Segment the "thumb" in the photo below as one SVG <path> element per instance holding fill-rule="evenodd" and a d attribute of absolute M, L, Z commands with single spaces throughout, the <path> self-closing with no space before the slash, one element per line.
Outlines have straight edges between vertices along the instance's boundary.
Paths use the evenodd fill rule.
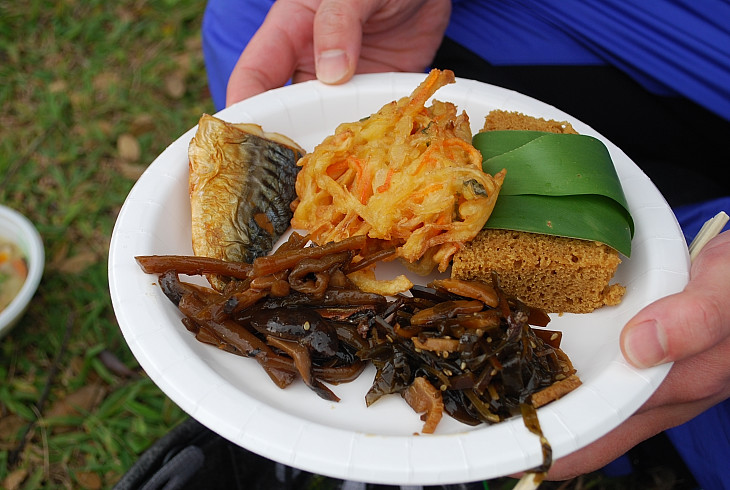
<path fill-rule="evenodd" d="M 646 307 L 627 323 L 621 334 L 621 347 L 625 357 L 632 364 L 641 368 L 648 367 L 667 362 L 676 361 L 695 355 L 708 349 L 730 335 L 730 315 L 727 306 L 730 295 L 730 232 L 726 232 L 709 242 L 693 262 L 690 274 L 690 281 L 682 292 L 660 299 Z"/>
<path fill-rule="evenodd" d="M 360 5 L 360 9 L 354 7 L 351 3 L 340 0 L 324 0 L 317 10 L 314 21 L 314 51 L 316 74 L 317 78 L 324 83 L 337 84 L 346 82 L 354 75 L 361 49 L 362 37 L 362 24 L 369 14 L 364 5 L 369 2 L 354 2 Z"/>
<path fill-rule="evenodd" d="M 227 89 L 227 106 L 270 89 L 283 86 L 295 74 L 297 82 L 313 78 L 311 67 L 311 42 L 314 11 L 307 3 L 292 1 L 278 1 L 273 4 L 264 21 L 241 54 L 229 78 Z M 297 69 L 303 73 L 297 74 Z"/>

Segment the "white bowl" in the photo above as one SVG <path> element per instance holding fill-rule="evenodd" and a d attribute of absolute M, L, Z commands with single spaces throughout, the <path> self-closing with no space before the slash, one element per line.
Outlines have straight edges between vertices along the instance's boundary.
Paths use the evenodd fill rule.
<path fill-rule="evenodd" d="M 28 275 L 20 291 L 7 307 L 0 312 L 0 338 L 7 334 L 10 330 L 24 314 L 40 282 L 45 263 L 45 254 L 42 240 L 34 225 L 24 216 L 18 212 L 0 204 L 0 237 L 16 243 L 26 257 L 28 264 Z"/>

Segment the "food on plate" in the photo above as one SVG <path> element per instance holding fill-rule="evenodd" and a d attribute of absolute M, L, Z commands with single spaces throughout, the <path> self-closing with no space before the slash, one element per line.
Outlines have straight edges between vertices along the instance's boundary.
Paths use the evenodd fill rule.
<path fill-rule="evenodd" d="M 344 123 L 299 162 L 301 168 L 296 185 L 298 199 L 292 222 L 293 228 L 306 230 L 314 242 L 321 244 L 359 235 L 367 236 L 372 247 L 396 247 L 396 256 L 421 273 L 426 273 L 436 266 L 443 272 L 447 269 L 454 253 L 481 230 L 497 199 L 505 173 L 497 172 L 492 176 L 482 171 L 481 155 L 471 144 L 472 135 L 467 114 L 458 114 L 455 104 L 434 100 L 427 108 L 426 103 L 439 88 L 455 81 L 453 72 L 433 70 L 411 95 L 386 104 L 377 112 L 357 122 Z"/>
<path fill-rule="evenodd" d="M 294 233 L 275 252 L 238 267 L 217 259 L 174 256 L 140 256 L 135 258 L 145 272 L 157 274 L 162 292 L 185 314 L 181 322 L 200 341 L 238 355 L 255 358 L 278 387 L 284 388 L 299 378 L 318 395 L 329 402 L 340 400 L 325 383 L 334 384 L 351 381 L 359 376 L 369 361 L 376 367 L 376 375 L 365 399 L 367 406 L 388 394 L 400 394 L 417 413 L 424 413 L 423 433 L 434 433 L 444 412 L 465 424 L 495 423 L 559 398 L 581 384 L 569 359 L 560 348 L 561 333 L 531 326 L 546 326 L 550 320 L 544 312 L 527 306 L 502 292 L 495 274 L 489 283 L 449 279 L 434 280 L 428 287 L 413 286 L 408 293 L 389 298 L 360 290 L 347 277 L 361 265 L 352 258 L 363 255 L 366 262 L 383 258 L 379 251 L 368 257 L 364 234 L 320 246 L 310 245 L 307 237 Z M 181 281 L 180 274 L 228 274 L 237 281 L 228 281 L 223 292 Z"/>
<path fill-rule="evenodd" d="M 13 242 L 4 239 L 0 236 L 0 311 L 4 310 L 13 300 L 21 289 L 28 275 L 28 270 L 26 260 L 18 245 Z"/>
<path fill-rule="evenodd" d="M 603 142 L 593 136 L 576 134 L 568 124 L 553 121 L 559 133 L 531 129 L 483 130 L 474 136 L 473 143 L 482 155 L 484 170 L 505 169 L 511 174 L 500 190 L 500 196 L 485 227 L 508 229 L 597 241 L 607 244 L 625 256 L 630 257 L 634 225 L 625 195 L 609 150 Z M 486 127 L 503 122 L 504 111 L 494 111 L 487 116 Z M 515 117 L 507 118 L 508 127 L 513 127 Z M 525 119 L 524 114 L 511 114 Z M 525 127 L 541 126 L 527 123 Z"/>
<path fill-rule="evenodd" d="M 498 272 L 503 288 L 530 305 L 552 312 L 567 312 L 580 313 L 589 312 L 605 305 L 619 304 L 626 290 L 622 285 L 610 283 L 621 260 L 615 250 L 599 242 L 517 231 L 496 229 L 485 229 L 455 256 L 452 268 L 452 277 L 473 280 L 487 277 L 494 271 Z"/>
<path fill-rule="evenodd" d="M 233 262 L 250 262 L 256 257 L 267 254 L 289 226 L 292 215 L 290 204 L 296 197 L 295 182 L 298 171 L 296 162 L 305 152 L 298 144 L 283 135 L 264 132 L 260 126 L 253 124 L 233 124 L 209 115 L 203 115 L 189 147 L 189 189 L 192 217 L 192 244 L 195 255 L 216 258 Z M 222 289 L 224 284 L 219 277 L 211 275 L 207 278 L 216 289 Z"/>
<path fill-rule="evenodd" d="M 515 111 L 497 110 L 492 110 L 486 117 L 481 131 L 516 130 L 524 131 L 525 130 L 540 131 L 561 134 L 579 134 L 568 121 L 547 120 L 543 118 L 532 117 Z"/>
<path fill-rule="evenodd" d="M 486 280 L 496 271 L 504 291 L 532 306 L 551 312 L 587 313 L 605 305 L 617 305 L 625 294 L 625 287 L 611 282 L 621 261 L 619 252 L 604 241 L 563 236 L 555 231 L 561 223 L 546 218 L 545 233 L 515 228 L 492 228 L 492 221 L 471 241 L 467 243 L 454 255 L 451 273 L 452 277 L 470 280 Z M 545 213 L 556 213 L 560 219 L 573 217 L 581 227 L 586 222 L 598 219 L 591 216 L 592 209 L 603 213 L 607 208 L 609 217 L 599 223 L 612 233 L 617 232 L 623 243 L 630 243 L 633 224 L 623 202 L 623 195 L 609 157 L 607 164 L 606 179 L 617 185 L 616 200 L 590 195 L 577 198 L 558 196 L 562 201 L 548 201 L 556 204 L 548 209 Z M 514 112 L 492 111 L 485 119 L 484 131 L 511 130 L 525 130 L 578 135 L 569 123 L 535 118 Z M 542 164 L 543 154 L 533 154 L 530 164 L 536 167 Z M 524 207 L 508 208 L 517 220 L 520 212 L 526 212 Z M 512 195 L 501 195 L 496 207 L 509 201 Z M 496 219 L 502 219 L 505 210 L 495 208 Z M 528 205 L 533 196 L 528 195 L 519 203 Z M 586 175 L 576 175 L 576 180 L 586 181 Z M 505 194 L 510 193 L 506 181 L 503 189 Z M 597 140 L 588 142 L 593 149 L 597 144 Z M 557 207 L 561 203 L 569 202 L 568 207 Z M 518 176 L 508 168 L 509 176 Z M 547 182 L 548 186 L 558 187 L 553 183 Z"/>
<path fill-rule="evenodd" d="M 389 307 L 392 317 L 375 316 L 370 334 L 370 347 L 359 354 L 363 359 L 371 360 L 377 369 L 376 377 L 366 397 L 366 404 L 370 405 L 385 395 L 399 392 L 417 412 L 424 412 L 424 433 L 432 433 L 444 413 L 468 425 L 498 422 L 527 410 L 523 405 L 535 408 L 560 397 L 581 384 L 567 355 L 559 347 L 561 335 L 558 331 L 532 328 L 530 324 L 543 327 L 550 321 L 546 314 L 504 294 L 495 275 L 490 283 L 446 279 L 435 280 L 427 287 L 414 287 L 408 295 L 399 295 Z"/>
<path fill-rule="evenodd" d="M 595 262 L 611 272 L 608 279 L 587 278 L 591 281 L 609 281 L 620 261 L 615 250 L 598 242 L 515 231 L 485 229 L 506 178 L 504 169 L 483 170 L 483 155 L 473 146 L 468 116 L 449 102 L 428 101 L 440 87 L 455 81 L 453 72 L 433 70 L 411 95 L 385 105 L 377 113 L 357 122 L 342 124 L 309 154 L 288 138 L 263 132 L 258 125 L 231 124 L 204 114 L 190 146 L 190 190 L 194 256 L 139 256 L 135 259 L 146 273 L 157 274 L 163 294 L 183 313 L 182 323 L 198 340 L 235 355 L 254 358 L 278 387 L 285 388 L 299 378 L 324 401 L 340 401 L 329 385 L 356 380 L 370 362 L 375 368 L 374 380 L 364 397 L 368 406 L 387 395 L 399 394 L 423 419 L 422 433 L 434 433 L 444 413 L 468 425 L 491 424 L 520 414 L 530 430 L 541 437 L 544 459 L 540 472 L 551 466 L 550 450 L 537 422 L 536 409 L 569 393 L 582 383 L 568 357 L 560 348 L 561 332 L 544 328 L 551 320 L 537 301 L 513 284 L 516 276 L 523 286 L 534 256 L 540 265 L 551 262 L 551 274 L 562 274 L 563 285 L 531 283 L 541 299 L 551 287 L 566 290 L 576 282 L 573 297 L 589 296 L 581 287 L 586 278 L 569 268 L 579 261 L 584 271 Z M 453 262 L 452 277 L 433 280 L 426 286 L 416 286 L 404 275 L 388 281 L 375 278 L 374 265 L 397 258 L 422 275 L 436 267 L 443 273 Z M 574 134 L 570 124 L 543 120 L 495 111 L 484 124 Z M 184 281 L 181 276 L 206 275 L 212 288 Z M 290 225 L 295 229 L 280 247 L 267 255 Z M 569 251 L 568 261 L 559 267 L 557 257 Z M 568 311 L 554 298 L 550 305 Z"/>
<path fill-rule="evenodd" d="M 361 236 L 318 247 L 307 247 L 308 239 L 294 232 L 273 254 L 234 268 L 222 260 L 191 258 L 192 266 L 186 257 L 166 256 L 135 257 L 145 272 L 159 274 L 159 284 L 164 293 L 184 314 L 183 324 L 198 340 L 237 355 L 255 358 L 278 387 L 284 388 L 300 377 L 318 396 L 330 401 L 340 400 L 323 382 L 335 384 L 350 381 L 358 376 L 366 364 L 355 353 L 368 345 L 358 330 L 367 319 L 384 310 L 387 305 L 386 297 L 363 292 L 352 285 L 346 277 L 353 257 L 363 249 L 365 237 Z M 220 292 L 179 280 L 179 274 L 228 274 L 225 288 Z"/>

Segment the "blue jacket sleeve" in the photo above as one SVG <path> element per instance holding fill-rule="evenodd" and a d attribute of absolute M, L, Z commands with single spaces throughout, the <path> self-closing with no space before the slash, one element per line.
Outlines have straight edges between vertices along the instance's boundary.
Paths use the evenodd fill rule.
<path fill-rule="evenodd" d="M 274 0 L 208 0 L 202 23 L 202 38 L 203 50 L 210 92 L 216 109 L 220 110 L 225 107 L 226 89 L 229 77 L 241 53 L 250 40 L 263 22 Z"/>
<path fill-rule="evenodd" d="M 537 0 L 455 0 L 447 35 L 495 65 L 583 64 L 611 64 L 624 71 L 651 91 L 665 95 L 680 94 L 730 121 L 730 3 L 726 0 L 653 0 L 649 2 L 637 2 L 633 0 L 563 0 L 559 2 L 545 2 Z M 227 80 L 241 52 L 263 21 L 273 0 L 209 0 L 203 22 L 203 46 L 212 97 L 217 108 L 224 107 Z"/>
<path fill-rule="evenodd" d="M 448 36 L 494 65 L 587 64 L 609 64 L 621 69 L 651 91 L 665 95 L 680 94 L 730 121 L 730 3 L 725 0 L 653 0 L 649 2 L 638 2 L 631 0 L 562 0 L 558 2 L 545 2 L 537 0 L 493 0 L 489 1 L 455 0 Z"/>

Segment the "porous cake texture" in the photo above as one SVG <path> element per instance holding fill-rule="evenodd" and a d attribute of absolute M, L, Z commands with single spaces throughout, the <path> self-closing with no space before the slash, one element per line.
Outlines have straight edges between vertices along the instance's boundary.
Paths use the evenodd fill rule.
<path fill-rule="evenodd" d="M 614 249 L 598 242 L 508 230 L 488 229 L 479 233 L 475 239 L 460 250 L 454 257 L 452 267 L 452 277 L 469 280 L 491 281 L 492 271 L 498 274 L 501 287 L 527 304 L 552 313 L 587 313 L 605 305 L 617 305 L 621 300 L 626 288 L 618 284 L 609 284 L 621 260 L 618 253 Z"/>
<path fill-rule="evenodd" d="M 626 291 L 622 285 L 610 283 L 621 261 L 617 250 L 599 242 L 517 231 L 493 229 L 484 229 L 454 256 L 452 266 L 452 277 L 463 279 L 491 282 L 493 272 L 497 273 L 503 290 L 531 306 L 540 308 L 551 313 L 587 313 L 606 305 L 617 305 Z M 518 112 L 495 110 L 487 114 L 482 131 L 501 130 L 528 130 L 577 134 L 571 123 L 532 117 Z"/>
<path fill-rule="evenodd" d="M 485 118 L 485 122 L 481 132 L 499 130 L 513 130 L 540 131 L 564 134 L 578 134 L 569 122 L 565 121 L 548 120 L 525 115 L 518 112 L 499 110 L 492 110 Z"/>

